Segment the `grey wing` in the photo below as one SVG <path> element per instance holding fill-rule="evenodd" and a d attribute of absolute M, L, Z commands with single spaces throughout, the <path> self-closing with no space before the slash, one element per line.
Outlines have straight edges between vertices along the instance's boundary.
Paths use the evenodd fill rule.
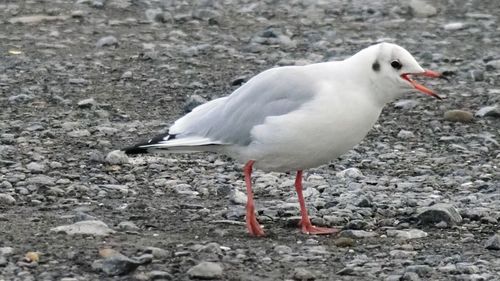
<path fill-rule="evenodd" d="M 314 87 L 313 78 L 307 76 L 296 66 L 270 69 L 255 76 L 229 96 L 213 100 L 196 108 L 192 112 L 177 120 L 170 129 L 168 133 L 176 135 L 176 139 L 199 137 L 210 140 L 215 144 L 225 144 L 248 145 L 251 141 L 251 130 L 256 126 L 263 123 L 267 117 L 283 115 L 297 109 L 314 97 Z"/>

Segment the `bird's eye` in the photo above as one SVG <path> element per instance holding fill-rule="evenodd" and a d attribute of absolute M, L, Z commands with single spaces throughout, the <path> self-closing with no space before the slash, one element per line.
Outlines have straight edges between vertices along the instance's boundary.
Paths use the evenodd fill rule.
<path fill-rule="evenodd" d="M 402 64 L 397 60 L 395 60 L 391 62 L 391 65 L 393 68 L 398 70 L 402 68 Z"/>

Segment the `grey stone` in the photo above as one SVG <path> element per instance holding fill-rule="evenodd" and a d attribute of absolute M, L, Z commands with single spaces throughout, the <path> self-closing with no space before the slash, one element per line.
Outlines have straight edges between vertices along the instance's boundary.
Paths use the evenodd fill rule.
<path fill-rule="evenodd" d="M 125 275 L 136 269 L 140 264 L 143 264 L 138 261 L 129 258 L 121 254 L 117 254 L 106 258 L 102 260 L 99 260 L 93 263 L 92 267 L 99 270 L 99 269 L 105 273 L 109 276 Z"/>
<path fill-rule="evenodd" d="M 498 69 L 500 69 L 500 59 L 498 60 L 492 60 L 486 63 L 486 70 L 489 71 L 494 71 Z"/>
<path fill-rule="evenodd" d="M 80 100 L 77 104 L 79 108 L 91 108 L 97 106 L 97 102 L 93 99 L 95 98 L 87 98 L 89 99 Z"/>
<path fill-rule="evenodd" d="M 155 257 L 153 258 L 162 259 L 169 257 L 169 252 L 166 250 L 161 248 L 155 247 L 148 247 L 144 250 L 148 253 L 150 253 Z"/>
<path fill-rule="evenodd" d="M 413 132 L 405 130 L 401 130 L 398 134 L 397 137 L 404 140 L 411 139 L 415 138 L 415 136 Z"/>
<path fill-rule="evenodd" d="M 446 24 L 442 27 L 447 31 L 453 31 L 465 29 L 468 26 L 465 23 L 461 22 L 453 22 L 451 23 Z"/>
<path fill-rule="evenodd" d="M 479 109 L 475 114 L 475 116 L 482 117 L 493 117 L 500 118 L 500 106 L 498 105 L 495 105 L 491 106 L 486 106 Z"/>
<path fill-rule="evenodd" d="M 106 36 L 99 39 L 96 43 L 96 47 L 98 47 L 98 48 L 111 46 L 118 47 L 119 43 L 118 39 L 116 37 L 109 35 L 111 36 Z"/>
<path fill-rule="evenodd" d="M 417 217 L 422 224 L 427 225 L 434 225 L 442 221 L 446 222 L 449 226 L 457 224 L 462 221 L 462 217 L 453 205 L 449 204 L 436 204 L 429 207 L 424 207 L 417 210 Z"/>
<path fill-rule="evenodd" d="M 344 237 L 352 238 L 357 239 L 369 238 L 377 236 L 378 235 L 374 232 L 370 232 L 362 230 L 354 230 L 348 229 L 350 230 L 344 230 L 340 232 L 339 236 Z"/>
<path fill-rule="evenodd" d="M 471 70 L 469 73 L 472 79 L 472 80 L 477 82 L 480 81 L 484 81 L 484 72 L 480 70 Z"/>
<path fill-rule="evenodd" d="M 122 222 L 121 222 L 117 225 L 118 229 L 122 230 L 123 231 L 136 231 L 140 230 L 140 228 L 132 222 L 128 221 L 124 221 Z"/>
<path fill-rule="evenodd" d="M 11 195 L 10 194 L 0 193 L 0 205 L 14 205 L 16 203 L 16 199 Z"/>
<path fill-rule="evenodd" d="M 30 184 L 41 186 L 50 186 L 55 185 L 55 179 L 51 177 L 44 175 L 38 175 L 27 179 L 27 182 Z"/>
<path fill-rule="evenodd" d="M 394 237 L 400 239 L 406 240 L 423 238 L 429 235 L 425 232 L 421 230 L 417 229 L 408 229 L 406 230 L 387 230 L 387 236 L 390 237 Z"/>
<path fill-rule="evenodd" d="M 68 133 L 67 135 L 74 138 L 81 138 L 90 136 L 91 134 L 88 130 L 84 129 L 80 129 L 82 130 L 75 130 Z"/>
<path fill-rule="evenodd" d="M 359 179 L 364 178 L 364 176 L 360 170 L 356 168 L 348 168 L 338 173 L 337 172 L 336 176 L 342 179 Z"/>
<path fill-rule="evenodd" d="M 312 272 L 306 269 L 301 267 L 297 267 L 296 269 L 295 267 L 293 274 L 293 278 L 294 280 L 303 281 L 315 280 L 316 277 L 315 276 Z"/>
<path fill-rule="evenodd" d="M 413 16 L 418 17 L 431 17 L 437 15 L 438 11 L 436 8 L 427 2 L 422 0 L 411 0 L 409 4 L 409 7 L 411 12 Z"/>
<path fill-rule="evenodd" d="M 194 94 L 190 96 L 189 96 L 185 103 L 184 108 L 184 112 L 186 113 L 190 112 L 195 108 L 198 106 L 207 102 L 207 100 L 199 95 Z"/>
<path fill-rule="evenodd" d="M 42 164 L 35 162 L 31 162 L 25 166 L 31 173 L 42 173 L 46 171 L 46 166 Z"/>
<path fill-rule="evenodd" d="M 223 269 L 221 265 L 218 263 L 210 262 L 206 262 L 206 261 L 198 264 L 190 268 L 187 272 L 188 275 L 193 278 L 206 279 L 216 279 L 221 278 L 223 273 Z"/>
<path fill-rule="evenodd" d="M 127 164 L 129 161 L 128 157 L 127 156 L 123 151 L 119 150 L 115 150 L 108 153 L 105 159 L 106 162 L 113 165 L 123 164 Z"/>
<path fill-rule="evenodd" d="M 444 120 L 452 122 L 461 122 L 466 123 L 464 122 L 469 122 L 473 119 L 473 115 L 471 112 L 463 110 L 448 110 L 450 111 L 446 111 L 443 116 Z"/>
<path fill-rule="evenodd" d="M 434 270 L 428 265 L 409 265 L 406 269 L 407 272 L 414 272 L 418 274 L 418 276 L 423 277 L 428 275 Z"/>
<path fill-rule="evenodd" d="M 235 189 L 229 195 L 229 199 L 232 203 L 240 205 L 245 205 L 247 201 L 247 197 L 245 193 Z"/>
<path fill-rule="evenodd" d="M 103 236 L 107 236 L 116 232 L 109 228 L 104 222 L 96 220 L 89 220 L 87 221 L 80 221 L 70 225 L 64 225 L 52 228 L 51 231 L 57 232 L 61 232 L 65 233 L 69 235 L 88 235 Z"/>
<path fill-rule="evenodd" d="M 495 234 L 489 238 L 486 242 L 485 244 L 485 248 L 489 250 L 500 250 L 500 234 Z"/>

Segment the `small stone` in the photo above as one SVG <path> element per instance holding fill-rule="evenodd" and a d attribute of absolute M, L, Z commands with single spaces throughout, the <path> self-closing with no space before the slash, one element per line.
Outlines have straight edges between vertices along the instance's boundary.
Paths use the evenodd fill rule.
<path fill-rule="evenodd" d="M 219 263 L 209 262 L 202 262 L 197 265 L 190 268 L 187 272 L 188 275 L 193 278 L 206 279 L 214 279 L 221 278 L 222 276 L 223 270 L 220 264 Z"/>
<path fill-rule="evenodd" d="M 89 131 L 85 129 L 80 129 L 82 130 L 75 130 L 68 133 L 67 135 L 74 138 L 79 138 L 86 137 L 91 135 Z"/>
<path fill-rule="evenodd" d="M 116 37 L 112 36 L 106 36 L 99 39 L 96 44 L 96 47 L 100 48 L 102 47 L 111 46 L 118 47 L 119 43 Z"/>
<path fill-rule="evenodd" d="M 169 273 L 165 271 L 155 270 L 154 270 L 148 273 L 148 280 L 174 280 L 174 277 Z"/>
<path fill-rule="evenodd" d="M 364 178 L 364 176 L 360 170 L 356 168 L 348 168 L 338 173 L 337 172 L 336 176 L 342 179 L 359 179 Z"/>
<path fill-rule="evenodd" d="M 423 277 L 421 276 L 426 276 L 434 270 L 429 266 L 427 265 L 409 265 L 406 269 L 407 272 L 414 272 L 418 274 L 418 276 Z"/>
<path fill-rule="evenodd" d="M 125 275 L 136 269 L 141 263 L 135 260 L 129 258 L 121 254 L 117 254 L 104 258 L 106 259 L 100 260 L 93 263 L 92 266 L 95 269 L 100 269 L 109 276 Z"/>
<path fill-rule="evenodd" d="M 294 280 L 303 281 L 315 280 L 315 278 L 314 274 L 310 271 L 304 268 L 300 267 L 294 269 L 293 278 Z"/>
<path fill-rule="evenodd" d="M 427 225 L 434 225 L 442 221 L 446 222 L 446 223 L 451 226 L 459 223 L 463 220 L 461 216 L 454 206 L 450 204 L 436 204 L 429 207 L 424 207 L 417 210 L 418 215 L 417 216 L 421 223 Z"/>
<path fill-rule="evenodd" d="M 140 228 L 132 222 L 128 221 L 122 221 L 124 222 L 120 222 L 117 227 L 118 227 L 118 229 L 125 231 L 136 231 L 140 230 Z"/>
<path fill-rule="evenodd" d="M 500 234 L 496 234 L 492 236 L 486 241 L 485 248 L 489 250 L 500 250 Z"/>
<path fill-rule="evenodd" d="M 147 247 L 145 250 L 145 252 L 152 254 L 154 258 L 159 259 L 163 259 L 169 257 L 169 252 L 166 250 L 161 248 L 155 247 Z"/>
<path fill-rule="evenodd" d="M 42 172 L 46 171 L 46 166 L 42 164 L 35 162 L 31 162 L 25 166 L 31 173 L 44 173 Z"/>
<path fill-rule="evenodd" d="M 397 108 L 407 110 L 411 109 L 415 107 L 419 104 L 419 102 L 415 100 L 411 100 L 405 99 L 407 100 L 400 100 L 394 103 L 394 106 Z"/>
<path fill-rule="evenodd" d="M 473 81 L 477 82 L 482 81 L 484 81 L 484 72 L 480 70 L 471 70 L 469 73 Z"/>
<path fill-rule="evenodd" d="M 421 280 L 418 274 L 414 272 L 405 272 L 402 277 L 398 280 L 403 281 L 419 281 Z"/>
<path fill-rule="evenodd" d="M 105 159 L 106 162 L 113 165 L 123 164 L 127 164 L 129 161 L 127 156 L 123 151 L 119 150 L 115 150 L 108 153 Z"/>
<path fill-rule="evenodd" d="M 438 12 L 436 8 L 430 4 L 425 1 L 421 0 L 411 0 L 409 4 L 409 7 L 411 12 L 413 16 L 418 17 L 431 17 L 437 15 Z"/>
<path fill-rule="evenodd" d="M 401 139 L 408 140 L 406 139 L 411 139 L 415 138 L 415 136 L 413 132 L 405 130 L 401 130 L 398 134 L 397 137 Z"/>
<path fill-rule="evenodd" d="M 121 79 L 129 79 L 133 78 L 133 75 L 132 71 L 126 71 L 122 74 Z"/>
<path fill-rule="evenodd" d="M 95 98 L 87 98 L 89 99 L 80 100 L 77 104 L 79 108 L 91 108 L 97 106 L 97 102 L 93 99 Z"/>
<path fill-rule="evenodd" d="M 75 235 L 80 234 L 84 235 L 107 236 L 115 232 L 115 231 L 109 228 L 104 222 L 96 220 L 90 220 L 86 221 L 82 221 L 69 225 L 64 225 L 56 227 L 50 230 L 56 232 L 61 232 L 65 233 L 69 235 Z"/>
<path fill-rule="evenodd" d="M 281 255 L 285 254 L 289 254 L 292 253 L 292 249 L 288 246 L 284 245 L 277 245 L 279 246 L 275 246 L 274 250 L 277 254 Z"/>
<path fill-rule="evenodd" d="M 372 232 L 361 230 L 354 230 L 350 229 L 348 230 L 344 230 L 340 232 L 339 236 L 341 237 L 345 237 L 357 239 L 361 239 L 373 237 L 377 236 L 378 235 L 374 232 Z"/>
<path fill-rule="evenodd" d="M 489 71 L 493 71 L 499 69 L 500 69 L 500 60 L 491 60 L 486 63 L 486 70 Z"/>
<path fill-rule="evenodd" d="M 0 193 L 0 205 L 14 205 L 16 203 L 16 199 L 11 195 L 10 194 Z"/>
<path fill-rule="evenodd" d="M 417 239 L 426 237 L 428 234 L 425 232 L 421 230 L 417 229 L 409 229 L 405 230 L 387 230 L 387 236 L 389 237 L 393 237 L 404 240 Z"/>
<path fill-rule="evenodd" d="M 351 247 L 355 245 L 355 240 L 351 238 L 347 237 L 339 237 L 339 238 L 335 240 L 334 244 L 338 247 Z"/>
<path fill-rule="evenodd" d="M 469 122 L 473 119 L 473 115 L 471 112 L 463 110 L 449 110 L 444 113 L 444 118 L 446 121 L 455 122 Z"/>
<path fill-rule="evenodd" d="M 191 112 L 192 110 L 198 106 L 207 102 L 208 101 L 204 98 L 198 95 L 194 94 L 194 95 L 189 96 L 184 105 L 184 112 L 187 113 Z"/>
<path fill-rule="evenodd" d="M 230 202 L 231 202 L 238 205 L 245 205 L 247 201 L 247 197 L 246 194 L 240 191 L 235 189 L 229 194 L 229 198 Z"/>
<path fill-rule="evenodd" d="M 461 30 L 466 28 L 466 24 L 465 24 L 462 22 L 452 22 L 454 23 L 449 23 L 444 25 L 444 29 L 448 31 L 452 31 Z"/>
<path fill-rule="evenodd" d="M 496 105 L 492 106 L 486 106 L 479 109 L 475 114 L 476 116 L 481 117 L 493 117 L 500 118 L 500 107 L 499 105 Z"/>

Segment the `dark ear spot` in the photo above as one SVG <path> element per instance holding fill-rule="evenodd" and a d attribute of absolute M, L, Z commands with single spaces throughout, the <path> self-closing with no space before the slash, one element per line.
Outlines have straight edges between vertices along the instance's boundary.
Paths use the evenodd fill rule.
<path fill-rule="evenodd" d="M 378 61 L 375 61 L 372 65 L 372 69 L 376 72 L 378 72 L 380 69 L 380 65 Z"/>

